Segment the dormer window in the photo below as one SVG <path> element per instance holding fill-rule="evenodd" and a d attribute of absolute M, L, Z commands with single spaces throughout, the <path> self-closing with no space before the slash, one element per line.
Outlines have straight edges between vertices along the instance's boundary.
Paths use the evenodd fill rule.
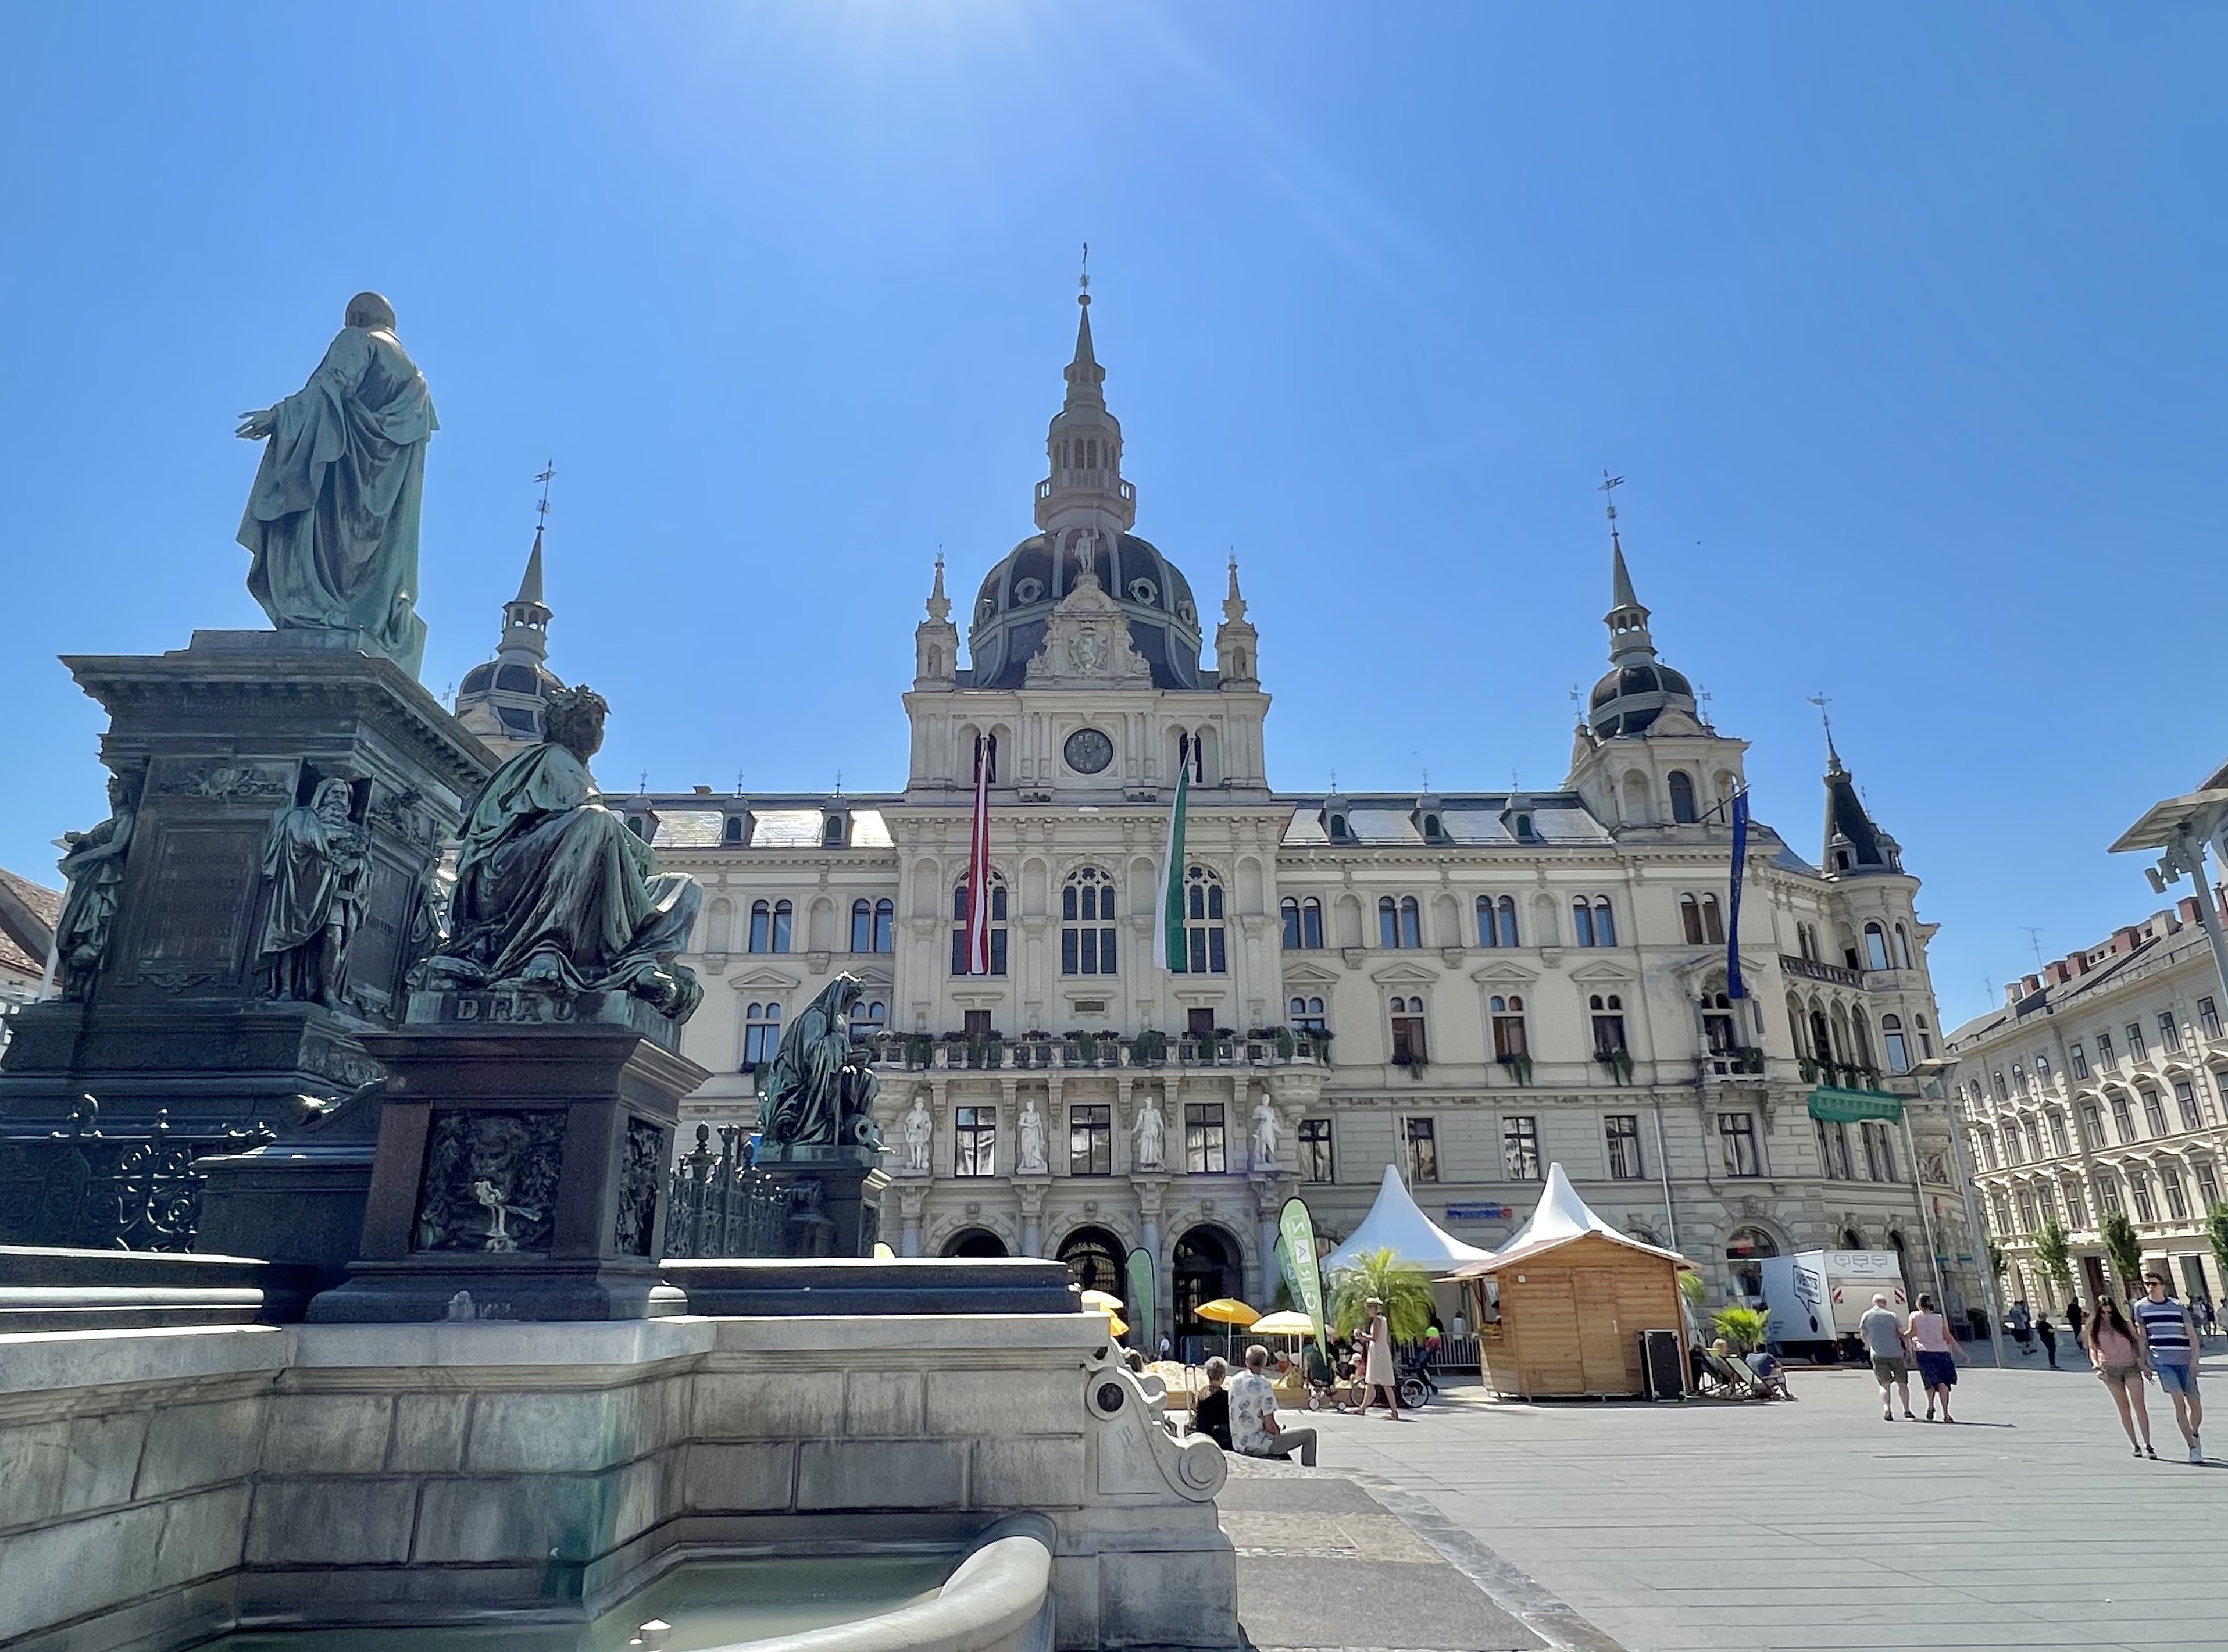
<path fill-rule="evenodd" d="M 1329 816 L 1327 822 L 1327 833 L 1331 842 L 1341 843 L 1352 842 L 1354 839 L 1347 816 L 1343 813 L 1334 813 Z"/>
<path fill-rule="evenodd" d="M 1514 836 L 1520 842 L 1536 842 L 1533 816 L 1527 813 L 1521 813 L 1514 817 Z"/>
<path fill-rule="evenodd" d="M 644 817 L 638 814 L 631 814 L 626 818 L 626 825 L 628 829 L 638 837 L 646 837 L 646 823 Z"/>
<path fill-rule="evenodd" d="M 841 813 L 830 813 L 825 817 L 821 839 L 824 848 L 839 848 L 846 846 L 848 832 L 848 816 Z"/>
<path fill-rule="evenodd" d="M 1441 815 L 1435 810 L 1423 814 L 1420 823 L 1420 832 L 1425 842 L 1435 844 L 1445 843 L 1448 840 Z"/>
<path fill-rule="evenodd" d="M 739 815 L 731 815 L 725 819 L 722 830 L 722 842 L 728 846 L 742 846 L 746 841 L 746 817 Z"/>

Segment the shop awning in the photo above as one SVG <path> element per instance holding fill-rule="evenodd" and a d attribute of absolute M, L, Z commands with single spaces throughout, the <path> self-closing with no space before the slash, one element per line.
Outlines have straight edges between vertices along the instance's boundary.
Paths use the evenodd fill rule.
<path fill-rule="evenodd" d="M 1870 1120 L 1901 1121 L 1902 1098 L 1890 1093 L 1820 1086 L 1809 1094 L 1807 1107 L 1809 1117 L 1821 1121 L 1847 1123 Z"/>

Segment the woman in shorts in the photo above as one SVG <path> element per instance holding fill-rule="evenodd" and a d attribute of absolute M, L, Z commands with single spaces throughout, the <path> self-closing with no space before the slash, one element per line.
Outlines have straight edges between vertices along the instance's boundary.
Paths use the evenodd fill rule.
<path fill-rule="evenodd" d="M 1906 1339 L 1916 1358 L 1927 1399 L 1926 1422 L 1934 1422 L 1936 1407 L 1939 1404 L 1942 1423 L 1954 1423 L 1950 1409 L 1950 1391 L 1956 1382 L 1956 1341 L 1930 1295 L 1922 1293 L 1905 1328 Z"/>
<path fill-rule="evenodd" d="M 2112 1297 L 2099 1296 L 2080 1336 L 2098 1377 L 2113 1394 L 2122 1423 L 2136 1457 L 2154 1457 L 2145 1402 L 2142 1351 L 2135 1331 Z"/>

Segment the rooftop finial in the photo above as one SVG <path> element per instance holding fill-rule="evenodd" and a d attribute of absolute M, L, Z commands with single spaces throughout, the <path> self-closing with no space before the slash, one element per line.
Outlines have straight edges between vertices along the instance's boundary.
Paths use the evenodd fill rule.
<path fill-rule="evenodd" d="M 554 458 L 546 464 L 544 471 L 533 478 L 541 485 L 541 493 L 537 507 L 537 532 L 545 526 L 549 505 L 549 485 L 556 472 Z"/>
<path fill-rule="evenodd" d="M 1828 708 L 1830 700 L 1822 691 L 1807 697 L 1809 702 L 1818 708 L 1828 747 L 1829 764 L 1828 773 L 1842 772 L 1843 766 L 1834 745 Z"/>
<path fill-rule="evenodd" d="M 932 620 L 943 621 L 948 618 L 951 605 L 944 590 L 944 562 L 942 547 L 939 544 L 935 561 L 932 592 L 925 604 L 926 611 Z"/>
<path fill-rule="evenodd" d="M 1087 308 L 1091 301 L 1089 291 L 1089 279 L 1087 271 L 1088 255 L 1088 244 L 1085 240 L 1082 245 L 1081 267 L 1079 276 L 1078 304 Z"/>

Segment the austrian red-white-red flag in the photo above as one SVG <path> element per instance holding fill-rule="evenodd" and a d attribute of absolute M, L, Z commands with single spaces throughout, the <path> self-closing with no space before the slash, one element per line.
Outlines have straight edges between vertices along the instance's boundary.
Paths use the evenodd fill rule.
<path fill-rule="evenodd" d="M 987 976 L 990 973 L 990 880 L 987 814 L 988 792 L 995 768 L 995 736 L 977 735 L 975 752 L 975 787 L 967 873 L 968 893 L 960 973 Z"/>

